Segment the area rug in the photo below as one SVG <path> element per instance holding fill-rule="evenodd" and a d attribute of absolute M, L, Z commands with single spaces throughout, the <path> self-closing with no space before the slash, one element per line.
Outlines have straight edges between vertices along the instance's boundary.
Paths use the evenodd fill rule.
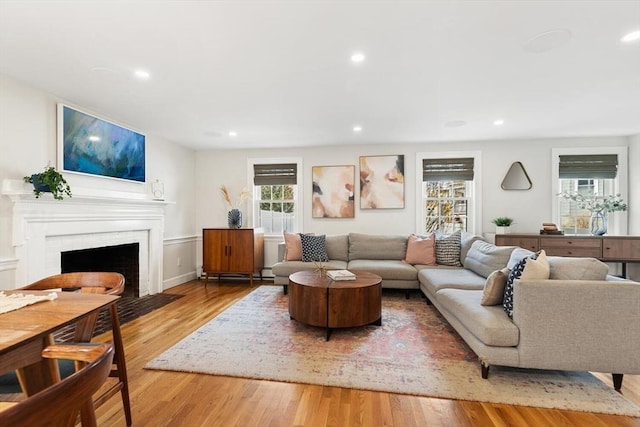
<path fill-rule="evenodd" d="M 402 293 L 383 293 L 382 325 L 334 330 L 328 343 L 324 328 L 310 327 L 289 318 L 288 300 L 280 287 L 262 286 L 147 364 L 145 368 L 312 384 L 444 398 L 634 416 L 640 416 L 640 408 L 588 373 L 516 369 L 492 366 L 488 380 L 481 379 L 478 358 L 433 307 L 416 295 L 407 300 Z"/>

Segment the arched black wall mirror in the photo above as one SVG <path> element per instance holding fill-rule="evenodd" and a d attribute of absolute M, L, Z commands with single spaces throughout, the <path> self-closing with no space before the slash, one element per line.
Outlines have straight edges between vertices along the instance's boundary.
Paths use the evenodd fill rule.
<path fill-rule="evenodd" d="M 528 190 L 532 188 L 532 183 L 524 167 L 521 162 L 517 161 L 512 164 L 509 169 L 502 182 L 501 187 L 504 190 Z"/>

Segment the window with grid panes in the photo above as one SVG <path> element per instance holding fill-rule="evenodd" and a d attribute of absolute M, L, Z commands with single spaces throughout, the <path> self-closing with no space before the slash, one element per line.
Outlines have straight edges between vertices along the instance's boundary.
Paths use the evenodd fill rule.
<path fill-rule="evenodd" d="M 447 234 L 457 231 L 468 231 L 470 216 L 469 206 L 472 197 L 473 173 L 474 158 L 445 158 L 443 159 L 424 159 L 423 164 L 422 201 L 424 205 L 422 231 L 428 233 L 438 230 L 443 233 Z"/>
<path fill-rule="evenodd" d="M 254 164 L 254 206 L 255 218 L 254 225 L 264 229 L 265 234 L 279 234 L 285 231 L 295 232 L 297 227 L 296 209 L 297 205 L 297 165 L 294 163 L 280 164 Z"/>

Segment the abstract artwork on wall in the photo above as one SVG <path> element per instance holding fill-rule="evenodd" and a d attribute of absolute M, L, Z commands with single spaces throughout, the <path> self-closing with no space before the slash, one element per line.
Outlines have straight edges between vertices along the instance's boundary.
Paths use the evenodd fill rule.
<path fill-rule="evenodd" d="M 141 134 L 58 103 L 58 155 L 60 168 L 65 171 L 140 182 L 145 183 L 145 136 Z"/>
<path fill-rule="evenodd" d="M 393 209 L 404 208 L 404 155 L 384 155 L 382 156 L 361 156 L 359 161 L 360 165 L 360 209 Z"/>
<path fill-rule="evenodd" d="M 354 218 L 355 165 L 346 165 L 344 166 L 312 166 L 312 173 L 313 189 L 312 194 L 312 218 Z"/>

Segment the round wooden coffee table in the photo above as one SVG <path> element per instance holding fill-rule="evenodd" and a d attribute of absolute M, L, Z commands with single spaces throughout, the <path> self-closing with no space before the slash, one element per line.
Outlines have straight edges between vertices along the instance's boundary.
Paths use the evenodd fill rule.
<path fill-rule="evenodd" d="M 290 317 L 303 323 L 326 328 L 326 339 L 329 340 L 332 328 L 356 327 L 372 324 L 381 325 L 381 277 L 372 273 L 361 271 L 352 271 L 356 276 L 356 280 L 335 281 L 314 271 L 302 271 L 290 274 L 288 289 Z"/>

